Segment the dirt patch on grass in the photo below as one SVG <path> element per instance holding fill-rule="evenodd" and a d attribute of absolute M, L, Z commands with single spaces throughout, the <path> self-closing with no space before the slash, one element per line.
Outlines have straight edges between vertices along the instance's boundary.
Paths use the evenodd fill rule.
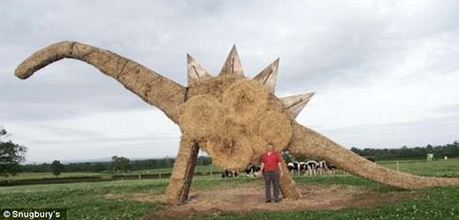
<path fill-rule="evenodd" d="M 303 198 L 297 200 L 291 200 L 285 199 L 278 203 L 264 203 L 264 188 L 260 185 L 246 184 L 231 188 L 216 189 L 205 191 L 195 191 L 190 194 L 190 200 L 184 204 L 167 206 L 163 209 L 149 214 L 145 219 L 158 219 L 170 217 L 213 215 L 221 213 L 245 213 L 257 211 L 290 211 L 313 210 L 337 210 L 346 208 L 363 207 L 373 207 L 384 204 L 399 202 L 405 200 L 419 198 L 419 194 L 412 191 L 392 192 L 380 193 L 372 191 L 364 187 L 335 185 L 323 186 L 314 185 L 298 186 Z M 124 199 L 142 202 L 164 202 L 164 195 L 160 194 L 140 194 L 118 195 L 108 194 L 104 198 L 113 199 Z"/>

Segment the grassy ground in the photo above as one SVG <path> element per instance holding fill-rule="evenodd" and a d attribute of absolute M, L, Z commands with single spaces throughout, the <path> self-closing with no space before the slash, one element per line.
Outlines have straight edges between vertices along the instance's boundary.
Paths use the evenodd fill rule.
<path fill-rule="evenodd" d="M 105 194 L 158 194 L 164 192 L 168 179 L 153 179 L 151 180 L 133 180 L 91 183 L 83 183 L 0 187 L 0 209 L 5 208 L 67 208 L 69 219 L 137 219 L 149 212 L 164 208 L 161 203 L 145 203 L 120 200 L 103 199 Z M 459 189 L 451 187 L 418 190 L 423 195 L 422 199 L 386 205 L 375 208 L 358 208 L 335 211 L 282 212 L 255 212 L 245 215 L 228 214 L 208 216 L 209 219 L 336 219 L 459 219 Z M 400 170 L 417 174 L 431 176 L 454 176 L 459 177 L 459 160 L 440 161 L 440 160 L 431 162 L 419 161 L 399 161 Z M 366 187 L 379 193 L 395 192 L 400 190 L 350 176 L 321 176 L 317 177 L 294 177 L 298 184 L 322 184 L 354 185 Z M 253 181 L 262 181 L 245 178 L 223 179 L 218 176 L 208 177 L 195 177 L 191 190 L 201 190 L 220 187 L 229 187 Z M 396 168 L 396 161 L 386 161 L 378 163 L 391 168 Z M 190 219 L 202 219 L 203 217 L 190 217 Z"/>
<path fill-rule="evenodd" d="M 437 160 L 428 162 L 425 160 L 403 160 L 399 161 L 400 171 L 405 172 L 413 173 L 418 175 L 427 176 L 453 177 L 459 177 L 459 168 L 458 170 L 459 159 L 455 158 L 455 159 L 442 160 Z M 377 163 L 386 167 L 393 169 L 397 169 L 397 161 L 378 161 Z"/>
<path fill-rule="evenodd" d="M 387 219 L 391 220 L 396 219 L 437 219 L 441 220 L 446 219 L 459 219 L 459 190 L 456 188 L 434 188 L 432 189 L 425 189 L 420 192 L 427 196 L 426 198 L 419 200 L 401 202 L 397 204 L 390 204 L 375 208 L 362 208 L 348 209 L 336 211 L 318 211 L 296 212 L 256 212 L 245 215 L 238 215 L 230 214 L 212 217 L 208 219 L 284 219 L 288 220 L 301 219 Z M 199 217 L 191 217 L 190 219 L 202 219 Z"/>
<path fill-rule="evenodd" d="M 164 173 L 170 173 L 172 172 L 172 168 L 163 168 L 159 169 L 153 169 L 147 170 L 133 171 L 133 173 L 147 174 Z M 220 172 L 220 170 L 210 165 L 196 165 L 195 169 L 195 173 L 202 172 L 211 172 L 209 171 L 216 172 Z"/>
<path fill-rule="evenodd" d="M 50 185 L 37 185 L 6 187 L 0 187 L 0 209 L 5 208 L 64 208 L 68 210 L 69 219 L 137 219 L 145 213 L 149 211 L 161 208 L 162 204 L 156 203 L 143 203 L 102 199 L 102 196 L 108 194 L 140 193 L 151 194 L 163 193 L 168 183 L 168 179 L 156 179 L 152 180 L 132 180 L 89 183 L 56 184 Z M 196 177 L 191 190 L 197 190 L 208 189 L 221 186 L 229 187 L 235 184 L 240 184 L 252 180 L 247 178 L 243 179 L 235 179 L 224 181 L 217 177 Z"/>
<path fill-rule="evenodd" d="M 50 172 L 27 172 L 23 173 L 18 173 L 17 175 L 8 177 L 9 178 L 4 177 L 0 177 L 0 180 L 5 179 L 11 179 L 15 180 L 24 179 L 32 179 L 49 178 L 56 177 Z M 110 174 L 106 173 L 84 172 L 63 172 L 57 177 L 67 177 L 86 176 L 107 176 Z"/>
<path fill-rule="evenodd" d="M 56 177 L 50 172 L 25 172 L 23 173 L 19 173 L 15 176 L 5 177 L 0 176 L 0 180 L 9 179 L 15 180 L 24 179 L 32 179 L 49 178 Z M 109 172 L 98 172 L 100 173 L 94 172 L 64 172 L 59 175 L 59 177 L 64 177 L 87 176 L 96 176 L 109 177 L 113 174 Z M 160 169 L 155 169 L 143 170 L 133 171 L 126 173 L 127 175 L 146 174 L 171 173 L 173 168 L 162 168 Z M 205 166 L 198 165 L 195 169 L 195 173 L 200 173 L 204 172 L 209 173 L 210 171 L 215 172 L 219 172 L 221 171 L 209 165 L 203 165 Z"/>

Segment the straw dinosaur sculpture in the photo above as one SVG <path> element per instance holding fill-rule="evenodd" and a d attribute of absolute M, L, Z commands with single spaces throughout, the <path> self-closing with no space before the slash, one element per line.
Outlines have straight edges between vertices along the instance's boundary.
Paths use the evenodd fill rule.
<path fill-rule="evenodd" d="M 266 143 L 272 142 L 278 151 L 287 150 L 294 155 L 304 155 L 327 160 L 341 169 L 357 176 L 399 188 L 410 189 L 435 186 L 459 185 L 459 178 L 442 178 L 422 177 L 404 173 L 382 167 L 361 157 L 314 131 L 296 122 L 295 118 L 311 98 L 314 93 L 279 98 L 274 95 L 279 59 L 269 65 L 252 79 L 246 79 L 235 46 L 230 52 L 218 76 L 212 76 L 188 54 L 187 58 L 188 86 L 183 86 L 135 62 L 111 52 L 81 43 L 64 41 L 51 45 L 36 52 L 19 65 L 15 73 L 18 78 L 25 79 L 30 77 L 33 73 L 49 64 L 64 58 L 78 59 L 95 67 L 105 74 L 117 80 L 126 88 L 136 94 L 146 102 L 160 109 L 175 123 L 179 125 L 182 132 L 180 147 L 166 193 L 167 202 L 171 204 L 179 204 L 187 200 L 193 174 L 196 159 L 199 149 L 206 151 L 213 160 L 214 164 L 222 168 L 239 169 L 245 167 L 263 153 Z M 296 199 L 301 196 L 288 172 L 284 172 L 285 174 L 281 179 L 281 192 L 285 198 Z"/>

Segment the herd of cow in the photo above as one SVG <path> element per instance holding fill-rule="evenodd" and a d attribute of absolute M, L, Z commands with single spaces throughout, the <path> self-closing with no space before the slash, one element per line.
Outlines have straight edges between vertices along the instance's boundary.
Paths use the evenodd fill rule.
<path fill-rule="evenodd" d="M 289 170 L 293 174 L 297 173 L 299 175 L 303 174 L 304 175 L 333 175 L 335 171 L 337 168 L 336 166 L 324 160 L 318 161 L 312 160 L 310 160 L 306 162 L 289 162 L 287 166 Z"/>
<path fill-rule="evenodd" d="M 287 165 L 288 170 L 294 175 L 307 175 L 311 176 L 316 175 L 333 175 L 338 167 L 324 160 L 318 161 L 310 160 L 306 162 L 289 162 Z M 257 177 L 261 176 L 260 167 L 252 163 L 244 170 L 246 176 Z M 224 170 L 221 177 L 238 177 L 238 172 L 233 170 Z"/>

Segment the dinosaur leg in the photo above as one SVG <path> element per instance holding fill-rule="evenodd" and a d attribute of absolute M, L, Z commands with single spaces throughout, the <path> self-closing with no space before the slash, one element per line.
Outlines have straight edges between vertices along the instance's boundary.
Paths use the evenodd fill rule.
<path fill-rule="evenodd" d="M 282 158 L 282 167 L 283 175 L 280 179 L 280 187 L 283 198 L 286 198 L 294 200 L 301 198 L 301 195 L 297 189 L 294 181 L 291 176 L 286 164 L 284 160 Z"/>
<path fill-rule="evenodd" d="M 187 200 L 191 184 L 199 148 L 198 144 L 193 141 L 186 136 L 182 136 L 179 152 L 175 162 L 171 177 L 170 182 L 166 190 L 166 199 L 167 203 L 172 204 L 178 204 L 182 203 Z"/>
<path fill-rule="evenodd" d="M 294 124 L 293 137 L 289 147 L 289 152 L 294 155 L 297 154 L 311 156 L 324 159 L 334 164 L 339 168 L 354 175 L 377 182 L 395 187 L 407 189 L 412 189 L 435 186 L 459 186 L 459 178 L 446 178 L 424 177 L 412 175 L 383 167 L 372 162 L 335 143 L 327 138 L 310 129 L 298 124 Z"/>

